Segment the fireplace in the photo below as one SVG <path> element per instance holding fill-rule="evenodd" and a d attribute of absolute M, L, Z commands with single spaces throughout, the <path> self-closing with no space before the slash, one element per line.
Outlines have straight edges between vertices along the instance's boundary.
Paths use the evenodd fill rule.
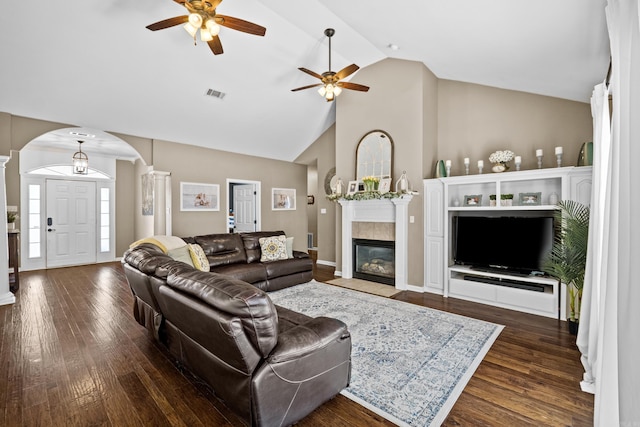
<path fill-rule="evenodd" d="M 360 239 L 352 238 L 353 246 L 353 277 L 390 285 L 395 286 L 395 242 L 391 241 Z"/>

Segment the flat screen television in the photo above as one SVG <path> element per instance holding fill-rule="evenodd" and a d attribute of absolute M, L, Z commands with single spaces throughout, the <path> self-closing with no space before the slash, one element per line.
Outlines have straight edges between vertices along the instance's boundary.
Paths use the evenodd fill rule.
<path fill-rule="evenodd" d="M 454 264 L 487 269 L 492 269 L 519 274 L 528 274 L 541 271 L 543 258 L 551 251 L 554 235 L 554 218 L 550 216 L 540 217 L 529 217 L 507 216 L 494 217 L 470 216 L 458 216 L 453 219 L 454 238 L 453 242 Z"/>

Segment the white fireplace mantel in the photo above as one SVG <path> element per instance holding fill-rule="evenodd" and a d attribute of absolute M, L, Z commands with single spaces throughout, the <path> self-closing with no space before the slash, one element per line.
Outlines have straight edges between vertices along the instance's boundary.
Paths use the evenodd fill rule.
<path fill-rule="evenodd" d="M 404 291 L 407 287 L 408 265 L 408 206 L 413 197 L 407 193 L 399 197 L 390 199 L 360 200 L 347 200 L 343 199 L 338 201 L 342 207 L 342 278 L 353 278 L 353 255 L 352 240 L 353 222 L 382 222 L 395 223 L 395 288 Z"/>

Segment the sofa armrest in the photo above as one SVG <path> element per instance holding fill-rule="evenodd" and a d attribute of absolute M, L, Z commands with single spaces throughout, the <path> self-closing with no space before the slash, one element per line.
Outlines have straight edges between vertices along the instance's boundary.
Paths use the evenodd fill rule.
<path fill-rule="evenodd" d="M 293 250 L 292 253 L 294 258 L 299 258 L 303 259 L 305 258 L 309 258 L 310 256 L 308 253 L 300 251 Z"/>
<path fill-rule="evenodd" d="M 268 358 L 268 362 L 276 364 L 298 359 L 308 355 L 335 342 L 339 342 L 350 339 L 350 334 L 345 324 L 339 320 L 332 318 L 322 317 L 312 319 L 306 323 L 294 327 L 283 332 L 278 335 L 278 343 L 271 353 Z"/>

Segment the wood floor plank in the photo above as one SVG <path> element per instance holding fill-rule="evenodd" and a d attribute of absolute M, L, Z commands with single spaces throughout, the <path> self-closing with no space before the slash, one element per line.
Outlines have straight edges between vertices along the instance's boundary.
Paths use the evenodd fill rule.
<path fill-rule="evenodd" d="M 21 287 L 12 306 L 0 306 L 0 425 L 7 426 L 140 426 L 153 425 L 241 427 L 243 423 L 202 382 L 176 368 L 168 354 L 133 318 L 131 293 L 119 262 L 20 273 Z M 392 298 L 399 300 L 504 325 L 504 329 L 488 353 L 444 422 L 443 426 L 592 426 L 594 396 L 579 391 L 582 369 L 574 337 L 566 331 L 564 322 L 450 298 L 404 291 Z M 388 427 L 394 424 L 339 394 L 300 422 L 298 426 Z M 334 268 L 322 265 L 314 265 L 314 279 L 321 281 L 333 280 Z"/>

